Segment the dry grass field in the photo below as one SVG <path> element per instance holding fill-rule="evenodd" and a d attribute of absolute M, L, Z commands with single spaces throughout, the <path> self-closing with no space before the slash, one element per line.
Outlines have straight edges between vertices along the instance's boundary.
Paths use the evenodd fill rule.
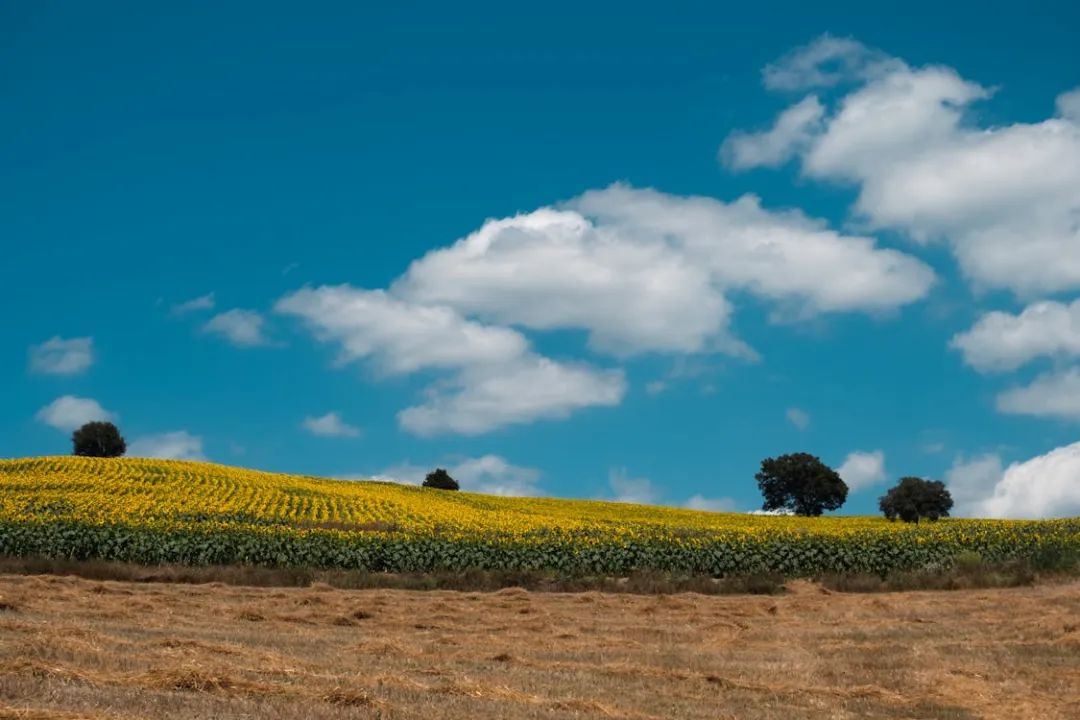
<path fill-rule="evenodd" d="M 516 588 L 487 593 L 474 592 L 245 587 L 99 581 L 72 577 L 0 575 L 0 718 L 246 718 L 270 720 L 352 718 L 467 718 L 471 720 L 533 718 L 1080 718 L 1080 583 L 1073 581 L 1009 589 L 867 594 L 832 593 L 810 582 L 793 582 L 781 596 L 735 596 L 530 593 Z"/>

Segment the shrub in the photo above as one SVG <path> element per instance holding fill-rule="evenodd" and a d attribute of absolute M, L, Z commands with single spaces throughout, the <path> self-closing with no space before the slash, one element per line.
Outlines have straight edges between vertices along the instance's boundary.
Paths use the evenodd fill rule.
<path fill-rule="evenodd" d="M 890 521 L 894 521 L 898 518 L 906 522 L 918 522 L 924 518 L 932 521 L 948 516 L 953 504 L 952 496 L 941 481 L 930 481 L 915 477 L 904 477 L 879 500 L 879 508 Z"/>
<path fill-rule="evenodd" d="M 848 487 L 836 472 L 809 453 L 794 453 L 766 459 L 761 462 L 761 469 L 755 476 L 764 498 L 763 510 L 768 511 L 787 509 L 798 515 L 811 516 L 820 516 L 824 510 L 835 510 L 843 504 L 847 497 Z"/>
<path fill-rule="evenodd" d="M 1050 544 L 1041 548 L 1032 555 L 1031 562 L 1033 568 L 1040 571 L 1059 572 L 1074 572 L 1080 568 L 1080 552 L 1077 548 L 1058 544 Z"/>
<path fill-rule="evenodd" d="M 126 442 L 115 425 L 111 422 L 93 421 L 83 425 L 72 434 L 73 454 L 78 456 L 101 457 L 120 457 L 126 452 Z"/>
<path fill-rule="evenodd" d="M 447 490 L 459 490 L 459 484 L 449 474 L 445 469 L 439 468 L 429 473 L 422 484 L 425 487 Z"/>

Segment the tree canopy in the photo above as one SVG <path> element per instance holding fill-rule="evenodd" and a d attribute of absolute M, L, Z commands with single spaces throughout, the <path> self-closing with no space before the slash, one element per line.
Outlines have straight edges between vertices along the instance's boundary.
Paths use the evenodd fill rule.
<path fill-rule="evenodd" d="M 120 457 L 126 452 L 126 442 L 115 425 L 111 422 L 99 421 L 93 421 L 84 424 L 72 434 L 73 455 L 96 457 Z"/>
<path fill-rule="evenodd" d="M 459 490 L 459 484 L 449 474 L 444 468 L 438 468 L 428 474 L 422 484 L 425 487 L 447 490 Z"/>
<path fill-rule="evenodd" d="M 789 509 L 798 515 L 819 516 L 826 510 L 837 510 L 846 500 L 848 488 L 837 472 L 825 464 L 818 457 L 805 453 L 794 453 L 766 459 L 761 462 L 761 469 L 755 476 L 764 499 L 763 510 Z"/>
<path fill-rule="evenodd" d="M 901 519 L 906 522 L 918 522 L 922 519 L 935 520 L 948 516 L 954 501 L 942 481 L 931 481 L 916 477 L 904 477 L 879 500 L 879 508 L 889 520 Z"/>

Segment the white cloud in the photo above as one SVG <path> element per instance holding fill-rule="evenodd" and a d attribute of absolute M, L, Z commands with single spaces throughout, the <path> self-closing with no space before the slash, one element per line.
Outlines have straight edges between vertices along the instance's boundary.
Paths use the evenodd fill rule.
<path fill-rule="evenodd" d="M 785 415 L 787 420 L 795 427 L 799 430 L 804 430 L 810 425 L 810 415 L 805 411 L 796 407 L 787 408 Z"/>
<path fill-rule="evenodd" d="M 301 318 L 319 340 L 338 343 L 341 347 L 339 363 L 370 358 L 384 373 L 405 374 L 424 369 L 451 369 L 506 362 L 519 358 L 527 352 L 528 342 L 520 333 L 508 328 L 486 325 L 466 319 L 451 308 L 418 304 L 398 299 L 381 290 L 367 290 L 343 285 L 301 289 L 280 299 L 274 307 L 277 312 Z"/>
<path fill-rule="evenodd" d="M 724 497 L 720 498 L 707 498 L 699 494 L 695 494 L 684 503 L 684 507 L 689 509 L 712 512 L 732 512 L 735 508 L 735 501 L 731 498 Z"/>
<path fill-rule="evenodd" d="M 500 456 L 488 454 L 477 458 L 470 458 L 453 465 L 449 472 L 460 484 L 462 489 L 472 492 L 504 496 L 538 496 L 543 494 L 538 485 L 541 473 L 538 469 L 512 465 Z"/>
<path fill-rule="evenodd" d="M 69 375 L 79 374 L 91 366 L 94 360 L 93 341 L 91 337 L 86 337 L 65 339 L 56 336 L 39 345 L 31 346 L 29 353 L 31 372 L 46 374 Z"/>
<path fill-rule="evenodd" d="M 301 317 L 318 338 L 341 345 L 340 362 L 370 359 L 385 373 L 406 374 L 429 368 L 454 371 L 428 388 L 425 403 L 402 410 L 398 415 L 400 426 L 413 433 L 428 436 L 442 433 L 479 434 L 508 425 L 569 416 L 573 411 L 591 406 L 617 406 L 627 390 L 622 370 L 600 370 L 584 364 L 565 364 L 531 353 L 527 340 L 515 330 L 467 320 L 451 308 L 406 302 L 383 292 L 340 286 L 302 289 L 277 301 L 276 311 Z"/>
<path fill-rule="evenodd" d="M 204 295 L 173 305 L 171 311 L 173 315 L 182 315 L 195 312 L 213 309 L 216 303 L 214 291 Z"/>
<path fill-rule="evenodd" d="M 320 436 L 333 437 L 358 437 L 361 433 L 360 428 L 350 425 L 344 421 L 337 412 L 330 412 L 324 415 L 316 417 L 309 416 L 303 420 L 302 426 L 312 434 Z"/>
<path fill-rule="evenodd" d="M 828 312 L 889 312 L 925 297 L 936 278 L 929 266 L 915 258 L 877 245 L 872 238 L 843 234 L 796 210 L 766 210 L 752 194 L 727 203 L 708 197 L 684 197 L 617 184 L 553 206 L 507 218 L 490 220 L 451 246 L 433 250 L 417 260 L 386 290 L 366 290 L 348 286 L 304 288 L 280 298 L 275 312 L 300 317 L 318 339 L 340 345 L 339 362 L 364 361 L 387 375 L 433 370 L 445 373 L 427 388 L 425 401 L 398 413 L 400 426 L 422 436 L 446 432 L 474 434 L 542 418 L 564 418 L 581 407 L 618 405 L 627 389 L 623 371 L 548 359 L 532 351 L 522 330 L 584 330 L 591 350 L 623 358 L 651 351 L 676 354 L 721 353 L 756 361 L 757 353 L 732 333 L 730 293 L 747 293 L 771 303 L 773 320 L 799 320 Z M 810 101 L 779 124 L 769 142 L 788 143 L 818 112 Z M 645 388 L 654 394 L 664 390 L 663 379 Z"/>
<path fill-rule="evenodd" d="M 514 465 L 499 455 L 489 454 L 440 465 L 456 480 L 464 491 L 503 496 L 541 496 L 545 493 L 538 485 L 541 473 L 538 469 Z M 369 479 L 419 485 L 423 482 L 427 474 L 435 469 L 436 465 L 422 466 L 409 463 L 404 463 L 387 468 L 374 476 L 347 476 L 347 479 Z"/>
<path fill-rule="evenodd" d="M 1061 117 L 1070 120 L 1075 123 L 1080 123 L 1080 88 L 1077 88 L 1061 94 L 1056 98 L 1056 104 L 1057 114 Z"/>
<path fill-rule="evenodd" d="M 953 478 L 950 472 L 949 488 L 957 502 L 959 514 L 982 517 L 1001 518 L 1033 518 L 1070 517 L 1080 514 L 1080 451 L 1080 443 L 1075 443 L 1054 450 L 1026 461 L 1012 464 L 1002 473 L 1000 459 L 990 455 L 981 461 L 981 466 L 959 465 L 962 479 L 971 486 L 964 487 L 965 501 L 962 506 L 953 489 Z"/>
<path fill-rule="evenodd" d="M 886 479 L 885 460 L 884 452 L 880 450 L 875 450 L 870 452 L 856 451 L 849 453 L 837 471 L 852 492 L 855 492 L 882 482 Z"/>
<path fill-rule="evenodd" d="M 207 459 L 203 451 L 203 439 L 184 430 L 143 436 L 135 439 L 128 446 L 126 455 L 134 457 L 203 461 Z"/>
<path fill-rule="evenodd" d="M 856 183 L 860 191 L 854 210 L 873 229 L 898 229 L 919 242 L 945 238 L 966 274 L 977 288 L 1006 288 L 1023 295 L 1080 288 L 1080 121 L 1076 109 L 1078 101 L 1072 92 L 1058 96 L 1058 115 L 1042 121 L 982 128 L 969 121 L 970 105 L 991 95 L 990 89 L 966 80 L 951 68 L 936 66 L 913 68 L 899 60 L 878 58 L 853 73 L 840 73 L 862 82 L 829 112 L 819 133 L 800 150 L 804 174 L 814 178 Z M 850 48 L 842 52 L 804 53 L 800 73 L 811 80 L 817 71 L 830 80 L 820 61 L 859 55 Z"/>
<path fill-rule="evenodd" d="M 1068 304 L 1048 301 L 1031 304 L 1018 315 L 995 311 L 983 315 L 971 329 L 954 337 L 949 346 L 961 351 L 967 363 L 982 372 L 1014 370 L 1040 356 L 1063 357 L 1080 357 L 1080 299 Z"/>
<path fill-rule="evenodd" d="M 776 167 L 790 160 L 795 153 L 809 144 L 824 115 L 825 109 L 816 96 L 811 95 L 782 112 L 770 130 L 762 133 L 733 132 L 721 145 L 720 156 L 727 166 L 737 170 L 758 167 Z"/>
<path fill-rule="evenodd" d="M 537 329 L 582 328 L 590 331 L 589 345 L 597 350 L 623 355 L 653 350 L 695 352 L 705 349 L 707 339 L 725 335 L 731 308 L 704 268 L 694 266 L 682 252 L 654 236 L 637 238 L 595 225 L 577 211 L 544 208 L 527 214 L 485 223 L 479 230 L 450 247 L 431 252 L 414 263 L 394 287 L 395 292 L 420 302 L 445 304 L 492 321 Z"/>
<path fill-rule="evenodd" d="M 848 38 L 839 38 L 824 34 L 807 45 L 796 48 L 775 62 L 767 65 L 762 72 L 765 86 L 774 90 L 801 90 L 810 88 L 827 87 L 859 78 L 865 78 L 883 71 L 884 67 L 891 65 L 893 61 L 881 52 L 870 49 L 858 41 Z"/>
<path fill-rule="evenodd" d="M 341 479 L 358 480 L 371 480 L 412 485 L 421 485 L 428 473 L 435 468 L 411 464 L 406 462 L 389 467 L 378 473 L 373 475 L 354 474 L 336 476 Z"/>
<path fill-rule="evenodd" d="M 614 501 L 619 502 L 641 504 L 656 504 L 661 496 L 659 491 L 647 477 L 631 477 L 625 468 L 613 469 L 609 472 L 608 484 L 614 496 Z"/>
<path fill-rule="evenodd" d="M 35 417 L 40 421 L 57 429 L 65 431 L 72 431 L 89 422 L 96 421 L 109 421 L 114 419 L 114 414 L 104 409 L 96 400 L 67 395 L 58 398 L 38 411 Z"/>
<path fill-rule="evenodd" d="M 1054 417 L 1072 420 L 1080 420 L 1080 368 L 1072 368 L 1065 371 L 1043 374 L 1026 386 L 1013 388 L 998 395 L 996 404 L 999 411 L 1004 413 L 1048 417 Z"/>
<path fill-rule="evenodd" d="M 914 154 L 927 159 L 948 148 L 955 139 L 963 105 L 987 96 L 987 91 L 975 84 L 964 81 L 956 72 L 948 68 L 937 67 L 915 70 L 902 66 L 844 97 L 837 112 L 825 123 L 823 132 L 805 151 L 805 170 L 811 176 L 859 180 L 867 184 L 858 207 L 867 212 L 895 196 L 886 194 L 883 178 L 894 170 L 907 167 Z M 932 201 L 937 199 L 931 191 L 916 201 Z M 928 148 L 934 152 L 923 155 L 921 151 Z"/>
<path fill-rule="evenodd" d="M 924 297 L 935 280 L 934 272 L 919 260 L 896 251 L 877 247 L 871 238 L 842 235 L 797 210 L 771 211 L 764 209 L 757 197 L 748 194 L 729 204 L 707 197 L 684 197 L 616 185 L 600 191 L 589 191 L 570 204 L 600 225 L 623 236 L 673 244 L 695 267 L 707 270 L 715 287 L 748 292 L 762 299 L 790 307 L 797 306 L 801 315 L 854 311 L 877 312 L 894 309 Z"/>
<path fill-rule="evenodd" d="M 265 320 L 257 311 L 244 309 L 232 309 L 214 316 L 203 327 L 204 331 L 221 335 L 234 345 L 241 347 L 251 347 L 268 345 L 269 341 L 264 334 Z"/>
<path fill-rule="evenodd" d="M 972 516 L 977 514 L 981 501 L 991 493 L 995 485 L 1002 479 L 1004 471 L 1001 459 L 997 454 L 989 453 L 970 459 L 958 458 L 946 474 L 945 482 L 954 502 L 953 516 Z"/>
<path fill-rule="evenodd" d="M 800 307 L 805 314 L 840 311 L 877 311 L 895 308 L 925 296 L 935 277 L 922 262 L 895 251 L 877 248 L 869 238 L 844 236 L 795 211 L 776 212 L 763 209 L 757 197 L 747 196 L 729 204 L 707 197 L 683 197 L 616 184 L 606 189 L 588 192 L 557 209 L 547 208 L 505 219 L 488 221 L 482 228 L 449 247 L 432 252 L 413 263 L 406 274 L 393 285 L 392 293 L 421 303 L 447 305 L 489 321 L 541 330 L 579 328 L 589 331 L 589 346 L 598 351 L 622 356 L 651 351 L 686 353 L 718 351 L 751 359 L 757 355 L 729 332 L 731 309 L 724 290 L 744 290 L 771 301 Z"/>
<path fill-rule="evenodd" d="M 562 364 L 546 358 L 530 354 L 511 362 L 491 366 L 483 365 L 465 370 L 453 379 L 430 388 L 425 403 L 401 411 L 397 416 L 403 428 L 418 435 L 427 436 L 450 432 L 468 435 L 485 433 L 504 426 L 529 422 L 539 419 L 558 419 L 567 417 L 574 411 L 593 406 L 614 406 L 620 403 L 627 389 L 622 370 L 600 370 L 584 365 Z"/>

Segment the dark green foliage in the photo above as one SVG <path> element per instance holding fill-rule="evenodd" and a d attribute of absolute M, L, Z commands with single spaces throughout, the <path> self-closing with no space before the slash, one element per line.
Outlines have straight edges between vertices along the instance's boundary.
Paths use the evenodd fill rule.
<path fill-rule="evenodd" d="M 102 457 L 120 457 L 126 452 L 126 443 L 114 423 L 99 421 L 95 421 L 84 424 L 72 434 L 73 454 L 79 456 Z"/>
<path fill-rule="evenodd" d="M 821 462 L 819 458 L 807 453 L 795 453 L 762 460 L 760 471 L 755 476 L 764 499 L 763 510 L 789 509 L 799 516 L 820 516 L 824 510 L 837 510 L 846 500 L 848 488 L 837 472 Z"/>
<path fill-rule="evenodd" d="M 459 485 L 449 474 L 445 469 L 438 468 L 427 475 L 422 485 L 426 487 L 447 490 L 459 490 Z"/>
<path fill-rule="evenodd" d="M 580 539 L 572 534 L 548 538 L 542 543 L 491 536 L 474 540 L 439 536 L 403 536 L 393 533 L 278 528 L 273 531 L 217 522 L 173 528 L 158 524 L 140 526 L 81 523 L 58 518 L 13 521 L 0 518 L 0 558 L 38 556 L 76 560 L 95 559 L 159 566 L 163 564 L 202 565 L 245 565 L 406 573 L 485 571 L 549 571 L 560 575 L 626 577 L 636 572 L 662 571 L 678 575 L 703 575 L 719 578 L 775 572 L 787 577 L 819 577 L 825 574 L 867 573 L 883 577 L 891 572 L 950 567 L 965 553 L 976 553 L 989 564 L 1037 558 L 1041 566 L 1071 567 L 1074 573 L 1080 566 L 1065 564 L 1076 545 L 1080 520 L 1038 521 L 974 528 L 962 522 L 899 528 L 884 535 L 877 530 L 838 537 L 798 531 L 775 537 L 733 535 L 694 542 L 683 539 L 598 542 L 583 552 Z"/>
<path fill-rule="evenodd" d="M 885 495 L 880 498 L 879 508 L 889 520 L 893 521 L 898 518 L 906 522 L 918 522 L 922 519 L 936 520 L 948 516 L 953 504 L 952 496 L 941 481 L 930 481 L 915 477 L 905 477 Z"/>

